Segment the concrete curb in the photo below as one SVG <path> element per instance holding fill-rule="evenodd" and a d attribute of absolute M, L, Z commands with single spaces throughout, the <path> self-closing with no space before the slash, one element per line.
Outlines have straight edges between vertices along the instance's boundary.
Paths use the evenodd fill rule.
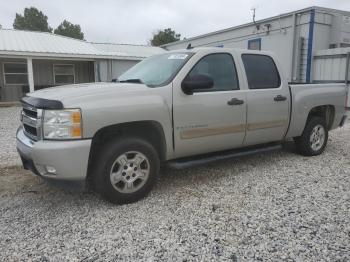
<path fill-rule="evenodd" d="M 19 102 L 0 102 L 0 108 L 3 107 L 17 107 L 21 106 L 21 103 Z"/>

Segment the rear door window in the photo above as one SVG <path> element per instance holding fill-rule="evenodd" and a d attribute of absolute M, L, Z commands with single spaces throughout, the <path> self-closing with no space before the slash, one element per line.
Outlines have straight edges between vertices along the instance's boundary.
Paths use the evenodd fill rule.
<path fill-rule="evenodd" d="M 249 89 L 267 89 L 276 88 L 280 87 L 281 82 L 279 73 L 277 68 L 273 60 L 270 56 L 265 55 L 251 54 L 243 54 L 242 57 L 243 62 L 248 81 Z"/>

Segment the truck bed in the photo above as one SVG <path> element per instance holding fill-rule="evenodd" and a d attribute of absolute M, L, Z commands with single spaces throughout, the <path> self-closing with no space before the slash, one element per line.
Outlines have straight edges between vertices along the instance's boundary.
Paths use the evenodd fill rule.
<path fill-rule="evenodd" d="M 334 111 L 334 116 L 333 123 L 330 129 L 334 129 L 338 127 L 342 118 L 344 115 L 344 107 L 349 105 L 349 99 L 347 98 L 348 86 L 343 83 L 328 83 L 326 84 L 293 84 L 289 85 L 291 99 L 290 120 L 289 129 L 287 133 L 286 138 L 296 137 L 301 135 L 307 119 L 308 113 L 311 109 L 321 105 L 329 105 Z"/>

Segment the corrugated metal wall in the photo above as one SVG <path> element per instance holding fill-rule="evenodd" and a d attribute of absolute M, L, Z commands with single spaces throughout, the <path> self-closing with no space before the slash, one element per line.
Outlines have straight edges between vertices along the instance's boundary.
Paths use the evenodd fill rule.
<path fill-rule="evenodd" d="M 332 49 L 322 50 L 315 52 L 313 66 L 314 64 L 313 77 L 314 82 L 344 82 L 346 77 L 347 59 L 347 54 L 350 53 L 350 48 L 338 48 Z"/>
<path fill-rule="evenodd" d="M 112 79 L 116 79 L 117 78 L 126 71 L 133 66 L 139 62 L 140 61 L 132 60 L 98 60 L 95 65 L 96 81 L 106 82 L 110 82 Z"/>
<path fill-rule="evenodd" d="M 54 64 L 73 64 L 75 69 L 75 83 L 81 83 L 94 82 L 94 61 L 83 61 L 61 60 L 53 60 L 33 59 L 33 72 L 35 89 L 38 89 L 44 87 L 54 86 L 54 82 L 53 69 Z M 17 62 L 26 63 L 26 59 L 20 59 L 0 58 L 0 102 L 11 101 L 18 101 L 25 93 L 29 91 L 28 85 L 5 85 L 4 77 L 3 64 L 5 62 Z"/>
<path fill-rule="evenodd" d="M 94 71 L 93 62 L 89 61 L 85 61 L 55 60 L 44 60 L 33 60 L 34 85 L 43 86 L 54 86 L 53 68 L 54 64 L 74 64 L 75 74 L 75 83 L 81 83 L 94 82 Z"/>
<path fill-rule="evenodd" d="M 349 83 L 350 74 L 350 48 L 338 48 L 334 49 L 321 50 L 315 53 L 314 58 L 314 66 L 313 79 L 315 83 L 336 82 L 345 82 Z M 349 91 L 350 93 L 350 88 L 349 84 L 347 86 L 348 90 L 348 94 L 347 107 L 350 107 L 350 98 Z"/>
<path fill-rule="evenodd" d="M 4 72 L 4 62 L 13 62 L 26 63 L 26 60 L 22 59 L 11 59 L 9 58 L 5 59 L 1 59 L 0 57 L 0 102 L 18 101 L 23 95 L 24 91 L 22 87 L 22 85 L 5 85 Z"/>

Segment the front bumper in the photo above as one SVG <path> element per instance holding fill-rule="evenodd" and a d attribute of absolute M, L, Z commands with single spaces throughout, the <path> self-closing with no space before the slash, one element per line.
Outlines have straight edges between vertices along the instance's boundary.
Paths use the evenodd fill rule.
<path fill-rule="evenodd" d="M 23 129 L 19 128 L 17 132 L 17 150 L 22 160 L 24 168 L 30 170 L 34 173 L 43 177 L 60 180 L 73 180 L 77 181 L 86 179 L 91 142 L 92 139 L 68 141 L 47 141 L 49 140 L 34 141 L 30 139 L 23 133 Z"/>

